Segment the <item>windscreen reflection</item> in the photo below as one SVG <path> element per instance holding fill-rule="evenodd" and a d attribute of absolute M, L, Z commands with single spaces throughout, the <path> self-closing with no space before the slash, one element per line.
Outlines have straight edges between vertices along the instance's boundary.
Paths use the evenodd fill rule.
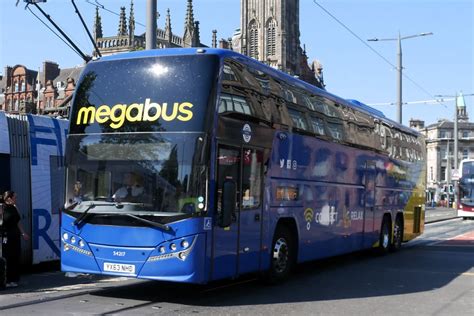
<path fill-rule="evenodd" d="M 70 136 L 67 151 L 74 154 L 67 155 L 67 204 L 78 212 L 88 204 L 99 201 L 119 203 L 127 206 L 123 210 L 140 212 L 165 213 L 192 213 L 203 211 L 205 207 L 205 191 L 207 170 L 203 162 L 204 135 L 200 133 L 190 133 L 169 135 L 156 133 L 135 133 L 131 134 L 81 135 Z"/>

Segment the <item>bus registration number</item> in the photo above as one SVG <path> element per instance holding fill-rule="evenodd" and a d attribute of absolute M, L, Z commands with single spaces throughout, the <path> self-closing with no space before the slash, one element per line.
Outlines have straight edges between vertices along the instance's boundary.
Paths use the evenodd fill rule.
<path fill-rule="evenodd" d="M 134 274 L 135 272 L 135 265 L 124 264 L 110 263 L 104 262 L 104 271 L 114 272 L 125 273 Z"/>

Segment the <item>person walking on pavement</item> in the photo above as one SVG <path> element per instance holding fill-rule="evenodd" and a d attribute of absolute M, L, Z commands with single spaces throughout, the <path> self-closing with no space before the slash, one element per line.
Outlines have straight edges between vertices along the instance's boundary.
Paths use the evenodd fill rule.
<path fill-rule="evenodd" d="M 12 191 L 6 191 L 3 196 L 4 203 L 3 210 L 3 222 L 2 229 L 4 234 L 3 239 L 2 250 L 3 256 L 6 260 L 7 270 L 7 287 L 17 287 L 20 277 L 19 264 L 20 266 L 21 244 L 21 237 L 25 240 L 29 240 L 29 236 L 25 232 L 20 222 L 21 218 L 18 210 L 16 206 L 16 193 Z"/>

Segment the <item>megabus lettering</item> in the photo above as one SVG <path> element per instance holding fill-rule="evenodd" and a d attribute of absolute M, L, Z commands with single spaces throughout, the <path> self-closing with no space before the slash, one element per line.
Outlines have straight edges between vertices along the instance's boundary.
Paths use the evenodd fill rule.
<path fill-rule="evenodd" d="M 129 105 L 125 104 L 117 104 L 112 107 L 105 104 L 96 108 L 92 106 L 87 107 L 83 107 L 79 110 L 76 122 L 77 125 L 87 124 L 91 124 L 95 122 L 102 124 L 110 122 L 109 126 L 114 129 L 120 128 L 126 122 L 141 122 L 145 121 L 152 122 L 156 121 L 160 118 L 165 121 L 172 121 L 176 119 L 183 122 L 191 120 L 193 116 L 192 108 L 194 104 L 187 102 L 180 103 L 176 102 L 171 106 L 167 103 L 160 104 L 151 102 L 150 98 L 146 98 L 145 103 L 133 103 Z"/>

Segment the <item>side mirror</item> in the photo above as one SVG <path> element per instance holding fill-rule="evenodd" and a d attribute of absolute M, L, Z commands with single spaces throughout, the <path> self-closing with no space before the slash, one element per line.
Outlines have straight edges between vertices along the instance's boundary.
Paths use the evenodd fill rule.
<path fill-rule="evenodd" d="M 236 185 L 235 181 L 229 180 L 225 180 L 223 185 L 222 194 L 221 217 L 220 216 L 219 227 L 227 227 L 231 225 L 232 221 L 232 217 L 235 212 L 236 200 Z"/>

